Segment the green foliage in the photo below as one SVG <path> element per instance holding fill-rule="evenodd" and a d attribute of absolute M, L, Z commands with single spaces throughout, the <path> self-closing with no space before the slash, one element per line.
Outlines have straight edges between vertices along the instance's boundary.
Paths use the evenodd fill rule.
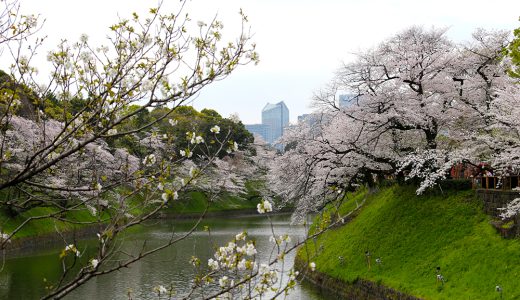
<path fill-rule="evenodd" d="M 140 128 L 152 122 L 156 122 L 153 127 L 132 136 L 126 136 L 108 140 L 109 145 L 113 147 L 123 147 L 136 156 L 142 157 L 148 151 L 139 143 L 139 139 L 155 130 L 159 135 L 167 134 L 174 149 L 179 150 L 188 148 L 190 145 L 190 138 L 186 137 L 188 132 L 194 132 L 198 135 L 202 136 L 207 143 L 204 147 L 200 147 L 193 153 L 196 155 L 203 154 L 202 150 L 213 154 L 217 151 L 218 143 L 210 142 L 215 138 L 214 134 L 210 132 L 211 128 L 216 125 L 220 127 L 221 131 L 217 138 L 222 142 L 227 136 L 230 141 L 239 143 L 241 149 L 245 148 L 254 141 L 253 137 L 241 122 L 236 123 L 229 119 L 222 117 L 217 111 L 210 109 L 204 109 L 200 112 L 190 106 L 180 106 L 172 109 L 165 107 L 157 107 L 150 111 L 144 110 L 117 127 L 118 132 L 126 132 Z M 134 105 L 124 109 L 127 112 L 139 110 L 140 106 Z M 219 154 L 219 158 L 227 155 L 225 147 Z M 165 114 L 169 114 L 166 118 L 162 118 Z M 170 124 L 171 121 L 175 122 L 175 125 Z"/>
<path fill-rule="evenodd" d="M 352 282 L 359 278 L 380 282 L 384 285 L 425 299 L 501 299 L 495 289 L 496 284 L 503 288 L 504 299 L 519 299 L 518 279 L 520 275 L 520 240 L 503 240 L 489 223 L 489 217 L 483 213 L 472 191 L 447 192 L 443 195 L 430 193 L 422 196 L 416 196 L 414 186 L 392 186 L 377 193 L 367 195 L 367 202 L 357 217 L 346 225 L 329 231 L 301 249 L 297 255 L 304 260 L 308 254 L 311 261 L 315 261 L 319 271 L 348 282 Z M 436 266 L 441 267 L 441 273 L 446 280 L 442 289 L 436 279 Z M 371 269 L 367 266 L 365 254 L 367 250 L 371 253 Z M 355 207 L 352 202 L 357 198 L 352 196 L 343 206 Z M 380 266 L 374 262 L 379 256 L 383 262 Z M 340 263 L 339 256 L 344 257 L 344 263 Z"/>
<path fill-rule="evenodd" d="M 181 106 L 174 109 L 171 113 L 168 119 L 163 119 L 158 126 L 160 134 L 167 134 L 174 137 L 174 146 L 178 149 L 184 149 L 188 147 L 190 140 L 185 133 L 189 132 L 193 132 L 203 137 L 205 141 L 210 153 L 215 153 L 218 149 L 219 145 L 210 141 L 214 139 L 214 134 L 210 132 L 211 128 L 216 125 L 220 127 L 220 132 L 216 137 L 222 141 L 227 136 L 230 141 L 237 142 L 242 149 L 254 141 L 253 137 L 241 122 L 236 123 L 229 119 L 221 117 L 216 111 L 209 109 L 205 109 L 199 112 L 190 106 Z M 194 154 L 202 154 L 204 147 L 200 147 Z M 177 123 L 174 127 L 169 123 L 169 119 L 173 120 Z M 220 157 L 227 155 L 226 151 L 221 151 L 219 154 Z M 151 114 L 154 116 L 155 109 Z M 164 108 L 159 109 L 164 110 Z"/>
<path fill-rule="evenodd" d="M 509 71 L 509 75 L 514 78 L 519 78 L 520 80 L 520 26 L 519 28 L 515 29 L 513 33 L 515 38 L 513 40 L 509 45 L 506 50 L 506 53 L 511 59 L 513 66 Z"/>

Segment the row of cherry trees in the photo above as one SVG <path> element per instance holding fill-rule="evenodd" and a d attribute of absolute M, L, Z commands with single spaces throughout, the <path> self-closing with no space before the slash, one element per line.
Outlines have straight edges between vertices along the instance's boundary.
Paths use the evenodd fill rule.
<path fill-rule="evenodd" d="M 390 175 L 405 179 L 416 179 L 419 183 L 417 194 L 445 179 L 451 167 L 460 162 L 478 165 L 481 161 L 488 163 L 500 174 L 519 171 L 520 163 L 520 92 L 517 80 L 509 75 L 514 68 L 510 53 L 518 53 L 518 45 L 510 44 L 509 32 L 480 30 L 475 31 L 470 42 L 457 44 L 446 38 L 446 30 L 412 27 L 382 42 L 376 47 L 358 54 L 356 60 L 341 67 L 330 84 L 314 97 L 317 110 L 312 119 L 299 125 L 284 136 L 284 143 L 292 146 L 273 166 L 274 179 L 272 183 L 286 199 L 297 199 L 299 216 L 309 211 L 318 209 L 342 193 L 360 184 L 371 184 L 375 179 Z M 349 106 L 339 108 L 337 98 L 340 93 L 351 94 Z"/>

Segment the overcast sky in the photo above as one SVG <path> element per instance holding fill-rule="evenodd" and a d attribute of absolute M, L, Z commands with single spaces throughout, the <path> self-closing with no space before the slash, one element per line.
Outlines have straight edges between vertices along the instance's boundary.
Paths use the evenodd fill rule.
<path fill-rule="evenodd" d="M 520 26 L 520 0 L 493 1 L 485 0 L 460 1 L 450 0 L 425 1 L 383 0 L 320 0 L 190 0 L 187 6 L 193 20 L 209 20 L 216 14 L 225 23 L 224 33 L 231 37 L 239 25 L 238 11 L 241 7 L 249 17 L 260 58 L 260 65 L 243 67 L 226 79 L 207 87 L 194 102 L 195 109 L 213 108 L 225 116 L 237 112 L 244 123 L 259 123 L 261 118 L 260 111 L 267 102 L 285 101 L 290 111 L 290 122 L 295 121 L 297 116 L 311 111 L 309 106 L 313 93 L 325 85 L 342 62 L 347 62 L 353 58 L 351 54 L 375 45 L 382 40 L 405 28 L 413 25 L 449 27 L 448 36 L 457 41 L 469 40 L 475 28 L 512 30 Z M 47 20 L 42 32 L 49 36 L 47 43 L 49 47 L 55 45 L 62 38 L 77 40 L 80 34 L 85 33 L 95 40 L 104 38 L 108 32 L 107 27 L 115 22 L 118 16 L 127 17 L 134 11 L 139 13 L 157 5 L 157 1 L 133 0 L 21 0 L 22 10 L 27 13 L 38 13 Z M 178 5 L 179 0 L 164 0 L 166 10 Z"/>

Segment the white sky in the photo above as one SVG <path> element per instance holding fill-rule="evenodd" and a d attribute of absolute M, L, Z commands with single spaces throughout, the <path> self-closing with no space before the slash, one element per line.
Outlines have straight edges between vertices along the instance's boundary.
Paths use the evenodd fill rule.
<path fill-rule="evenodd" d="M 217 12 L 225 27 L 225 37 L 231 38 L 239 26 L 238 12 L 241 7 L 249 17 L 260 60 L 259 66 L 248 65 L 237 70 L 226 79 L 207 87 L 194 102 L 195 109 L 213 108 L 225 116 L 237 112 L 244 123 L 260 123 L 260 111 L 267 102 L 285 101 L 290 111 L 290 119 L 293 123 L 298 115 L 310 112 L 309 106 L 313 93 L 328 82 L 342 62 L 352 59 L 352 53 L 375 45 L 382 40 L 411 25 L 449 27 L 448 35 L 456 41 L 469 40 L 472 31 L 478 27 L 489 29 L 506 29 L 511 31 L 520 26 L 520 0 L 491 1 L 487 0 L 450 1 L 444 0 L 431 1 L 405 0 L 320 0 L 189 0 L 187 9 L 193 20 L 210 20 Z M 80 34 L 85 33 L 93 40 L 102 40 L 108 32 L 107 27 L 116 22 L 118 16 L 129 17 L 131 12 L 143 12 L 157 5 L 157 1 L 137 0 L 21 0 L 22 10 L 26 13 L 40 13 L 46 20 L 42 33 L 48 35 L 47 45 L 52 48 L 62 38 L 77 40 Z M 180 0 L 164 0 L 166 9 L 177 6 Z M 42 62 L 47 53 L 41 53 Z M 7 69 L 3 62 L 0 68 Z"/>

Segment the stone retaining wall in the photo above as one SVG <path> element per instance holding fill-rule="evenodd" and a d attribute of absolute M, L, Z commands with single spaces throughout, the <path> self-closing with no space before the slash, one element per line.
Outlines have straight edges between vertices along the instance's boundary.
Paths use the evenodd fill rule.
<path fill-rule="evenodd" d="M 483 205 L 483 209 L 485 213 L 495 218 L 491 223 L 503 238 L 513 238 L 520 237 L 520 216 L 516 216 L 511 220 L 501 220 L 499 216 L 501 212 L 498 208 L 505 207 L 508 203 L 517 198 L 520 198 L 520 194 L 518 191 L 504 190 L 477 189 L 476 194 Z"/>
<path fill-rule="evenodd" d="M 505 207 L 508 203 L 516 198 L 520 198 L 520 193 L 517 191 L 513 191 L 495 190 L 477 189 L 476 192 L 478 198 L 482 201 L 484 210 L 487 214 L 497 218 L 500 212 L 497 208 Z"/>
<path fill-rule="evenodd" d="M 352 283 L 346 282 L 317 271 L 312 272 L 306 268 L 304 263 L 296 257 L 295 262 L 295 269 L 299 271 L 303 275 L 305 280 L 310 282 L 315 286 L 325 290 L 335 295 L 340 299 L 359 300 L 421 300 L 421 298 L 414 297 L 387 287 L 377 283 L 362 279 L 359 279 Z"/>

